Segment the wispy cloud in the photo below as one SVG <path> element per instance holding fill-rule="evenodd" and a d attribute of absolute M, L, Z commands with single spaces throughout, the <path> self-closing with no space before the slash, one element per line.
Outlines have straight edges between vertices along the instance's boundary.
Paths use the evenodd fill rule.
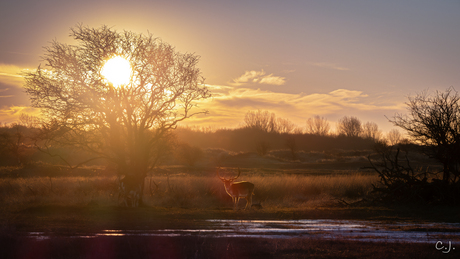
<path fill-rule="evenodd" d="M 377 97 L 372 97 L 362 91 L 343 89 L 339 89 L 326 93 L 318 93 L 306 94 L 302 93 L 294 94 L 247 88 L 223 86 L 213 86 L 213 98 L 199 104 L 199 107 L 210 111 L 209 115 L 204 116 L 192 117 L 186 124 L 197 124 L 221 127 L 234 127 L 239 125 L 243 121 L 244 115 L 248 110 L 262 109 L 274 112 L 280 117 L 288 118 L 298 124 L 303 126 L 307 118 L 316 115 L 324 116 L 331 120 L 335 120 L 346 115 L 350 116 L 367 117 L 379 124 L 378 119 L 385 120 L 384 115 L 391 115 L 404 109 L 404 104 L 387 100 L 379 102 Z"/>
<path fill-rule="evenodd" d="M 259 84 L 278 85 L 284 85 L 286 80 L 285 77 L 275 76 L 271 74 L 266 75 L 266 72 L 263 70 L 259 71 L 251 70 L 252 71 L 247 71 L 242 75 L 239 77 L 235 79 L 233 79 L 232 85 L 240 86 L 247 83 Z"/>
<path fill-rule="evenodd" d="M 278 85 L 284 85 L 285 81 L 285 77 L 272 76 L 274 75 L 272 74 L 265 76 L 260 79 L 259 83 L 261 84 Z"/>
<path fill-rule="evenodd" d="M 0 63 L 0 76 L 16 77 L 21 78 L 23 77 L 19 74 L 23 71 L 28 69 L 26 68 L 22 68 L 15 65 L 3 64 Z"/>
<path fill-rule="evenodd" d="M 330 63 L 326 63 L 320 62 L 322 63 L 312 63 L 313 66 L 329 69 L 337 70 L 342 71 L 346 71 L 350 70 L 349 68 L 337 65 L 338 64 Z"/>
<path fill-rule="evenodd" d="M 0 72 L 0 76 L 6 76 L 10 77 L 23 78 L 21 77 L 23 76 L 14 74 L 4 73 Z"/>
<path fill-rule="evenodd" d="M 23 76 L 20 74 L 24 71 L 28 69 L 22 68 L 14 65 L 2 64 L 0 64 L 0 83 L 4 83 L 10 85 L 22 86 L 23 82 Z"/>
<path fill-rule="evenodd" d="M 34 108 L 27 106 L 12 106 L 8 107 L 5 107 L 1 109 L 0 110 L 0 122 L 5 123 L 9 123 L 14 122 L 19 120 L 20 115 L 24 113 L 25 114 L 31 115 L 39 117 L 40 113 L 39 109 Z"/>

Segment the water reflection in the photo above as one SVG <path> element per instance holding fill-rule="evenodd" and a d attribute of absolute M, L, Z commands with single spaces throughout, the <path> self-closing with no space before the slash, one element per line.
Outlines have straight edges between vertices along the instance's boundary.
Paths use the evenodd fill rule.
<path fill-rule="evenodd" d="M 118 237 L 127 236 L 162 236 L 166 237 L 189 236 L 198 236 L 215 238 L 226 237 L 274 238 L 291 238 L 295 237 L 366 241 L 381 242 L 404 242 L 431 243 L 441 239 L 447 237 L 451 240 L 460 240 L 460 224 L 454 223 L 422 223 L 418 224 L 410 223 L 392 223 L 372 221 L 346 220 L 206 220 L 200 223 L 201 228 L 187 229 L 134 230 L 105 230 L 99 233 L 88 234 L 71 236 L 70 238 Z M 28 236 L 40 240 L 47 239 L 50 237 L 42 232 L 30 232 Z"/>

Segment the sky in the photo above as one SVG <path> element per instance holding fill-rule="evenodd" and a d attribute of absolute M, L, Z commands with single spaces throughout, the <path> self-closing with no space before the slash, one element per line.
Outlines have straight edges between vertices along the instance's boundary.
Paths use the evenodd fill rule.
<path fill-rule="evenodd" d="M 54 0 L 1 0 L 0 5 L 0 123 L 11 123 L 18 119 L 21 113 L 36 114 L 23 90 L 23 80 L 19 73 L 25 69 L 36 69 L 42 61 L 40 57 L 52 40 L 67 43 L 73 43 L 69 35 L 70 29 L 78 24 L 95 28 L 105 25 L 119 31 L 126 30 L 145 34 L 150 33 L 175 47 L 178 52 L 200 55 L 199 66 L 214 97 L 199 104 L 199 109 L 208 109 L 210 114 L 189 119 L 186 124 L 217 128 L 242 126 L 245 112 L 251 110 L 268 110 L 280 117 L 289 119 L 303 128 L 308 118 L 317 115 L 325 118 L 333 124 L 344 116 L 356 116 L 363 122 L 376 122 L 384 133 L 394 127 L 388 120 L 397 113 L 407 113 L 405 103 L 408 97 L 425 91 L 444 91 L 450 87 L 460 91 L 460 1 L 389 0 L 385 1 L 312 1 L 236 0 L 232 1 L 202 0 L 191 1 L 181 0 L 157 1 L 153 0 L 109 1 L 87 0 L 72 1 Z"/>

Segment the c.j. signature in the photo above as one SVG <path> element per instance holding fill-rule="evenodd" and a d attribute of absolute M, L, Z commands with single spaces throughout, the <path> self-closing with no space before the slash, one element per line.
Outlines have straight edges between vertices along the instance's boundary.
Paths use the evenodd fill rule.
<path fill-rule="evenodd" d="M 452 247 L 452 245 L 451 241 L 448 242 L 448 246 L 444 246 L 443 242 L 441 241 L 437 241 L 435 245 L 435 247 L 437 250 L 441 250 L 443 254 L 444 253 L 448 253 L 452 250 L 455 250 L 455 247 Z"/>

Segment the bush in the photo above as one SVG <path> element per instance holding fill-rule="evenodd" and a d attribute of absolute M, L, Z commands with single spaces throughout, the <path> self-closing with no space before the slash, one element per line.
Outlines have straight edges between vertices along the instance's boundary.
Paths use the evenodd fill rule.
<path fill-rule="evenodd" d="M 184 165 L 193 166 L 201 159 L 202 159 L 204 154 L 201 148 L 189 145 L 190 144 L 184 143 L 180 143 L 176 148 L 175 156 L 178 161 Z"/>
<path fill-rule="evenodd" d="M 368 158 L 373 169 L 379 174 L 380 180 L 380 186 L 373 186 L 373 191 L 376 196 L 376 199 L 385 202 L 416 202 L 440 204 L 442 203 L 453 204 L 458 204 L 457 198 L 460 193 L 460 185 L 454 183 L 450 184 L 437 178 L 437 174 L 424 170 L 416 170 L 412 168 L 406 151 L 404 157 L 400 153 L 400 147 L 391 147 L 381 143 L 376 146 L 377 151 L 380 156 L 380 160 L 373 162 L 369 155 Z"/>

